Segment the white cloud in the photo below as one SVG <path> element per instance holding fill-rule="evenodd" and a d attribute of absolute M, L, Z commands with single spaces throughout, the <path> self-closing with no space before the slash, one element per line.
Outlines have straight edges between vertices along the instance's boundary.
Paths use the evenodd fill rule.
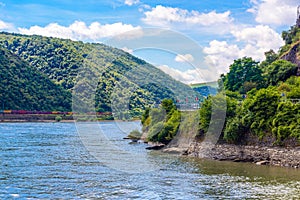
<path fill-rule="evenodd" d="M 210 42 L 209 47 L 204 47 L 203 52 L 208 55 L 205 58 L 205 62 L 210 66 L 212 66 L 216 68 L 216 73 L 219 74 L 226 73 L 228 70 L 229 65 L 233 62 L 233 60 L 239 57 L 240 51 L 239 47 L 236 44 L 230 45 L 225 41 L 220 41 L 214 40 Z"/>
<path fill-rule="evenodd" d="M 127 5 L 132 6 L 132 5 L 140 3 L 140 1 L 138 0 L 125 0 L 124 4 L 125 3 Z"/>
<path fill-rule="evenodd" d="M 191 54 L 187 54 L 183 55 L 179 54 L 175 57 L 175 61 L 178 62 L 190 62 L 194 61 L 194 58 Z"/>
<path fill-rule="evenodd" d="M 227 24 L 231 23 L 233 19 L 230 16 L 230 11 L 227 11 L 223 13 L 217 13 L 216 11 L 212 11 L 208 13 L 201 13 L 197 11 L 194 10 L 190 11 L 184 9 L 169 7 L 165 7 L 161 5 L 157 5 L 156 7 L 151 9 L 150 11 L 147 11 L 143 14 L 145 14 L 145 18 L 142 19 L 143 22 L 150 25 L 159 26 L 168 26 L 173 25 L 179 23 L 186 25 L 194 25 L 209 26 L 219 24 Z"/>
<path fill-rule="evenodd" d="M 98 41 L 104 38 L 112 37 L 113 36 L 130 31 L 140 29 L 140 27 L 135 27 L 129 24 L 118 23 L 101 25 L 100 23 L 94 22 L 87 26 L 84 22 L 80 21 L 76 21 L 69 26 L 63 26 L 56 23 L 51 23 L 44 27 L 37 26 L 33 26 L 28 29 L 26 28 L 17 28 L 21 34 L 26 34 L 31 35 L 35 34 L 39 35 L 63 38 L 75 40 L 90 41 Z"/>
<path fill-rule="evenodd" d="M 249 1 L 253 4 L 252 8 L 248 9 L 248 12 L 255 14 L 256 19 L 255 17 L 256 22 L 263 24 L 272 25 L 290 25 L 295 23 L 296 17 L 296 10 L 299 3 L 299 0 L 251 0 Z"/>
<path fill-rule="evenodd" d="M 187 84 L 194 83 L 198 83 L 200 80 L 200 83 L 203 79 L 203 77 L 199 76 L 201 75 L 197 73 L 196 70 L 188 70 L 183 72 L 179 70 L 175 69 L 172 68 L 166 65 L 160 65 L 162 66 L 158 66 L 158 68 L 175 79 L 182 82 Z"/>
<path fill-rule="evenodd" d="M 207 69 L 190 69 L 185 71 L 181 71 L 170 67 L 166 65 L 160 65 L 162 66 L 158 66 L 158 68 L 175 79 L 176 80 L 180 81 L 186 84 L 198 83 L 214 81 L 219 77 L 215 75 L 217 74 Z"/>
<path fill-rule="evenodd" d="M 247 57 L 251 57 L 255 60 L 260 61 L 264 59 L 264 53 L 269 50 L 272 49 L 276 51 L 284 44 L 283 39 L 282 41 L 281 36 L 268 26 L 258 25 L 259 26 L 245 28 L 238 30 L 232 31 L 232 34 L 235 38 L 234 44 L 229 44 L 225 41 L 220 41 L 214 40 L 209 43 L 209 47 L 205 47 L 203 51 L 207 55 L 205 58 L 206 63 L 210 66 L 214 66 L 219 74 L 228 72 L 230 64 L 236 59 L 247 56 Z"/>
<path fill-rule="evenodd" d="M 13 31 L 15 29 L 13 24 L 5 22 L 1 20 L 0 21 L 0 31 Z"/>
<path fill-rule="evenodd" d="M 133 50 L 126 47 L 123 47 L 122 50 L 131 54 L 133 53 Z"/>
<path fill-rule="evenodd" d="M 138 11 L 142 13 L 143 12 L 146 10 L 150 10 L 151 8 L 151 6 L 146 4 L 142 4 L 142 6 L 141 4 L 138 10 Z"/>
<path fill-rule="evenodd" d="M 268 26 L 259 25 L 255 27 L 246 28 L 239 30 L 232 31 L 233 37 L 234 35 L 238 42 L 239 41 L 247 42 L 249 44 L 257 46 L 259 48 L 277 49 L 284 44 L 284 43 L 280 35 Z"/>

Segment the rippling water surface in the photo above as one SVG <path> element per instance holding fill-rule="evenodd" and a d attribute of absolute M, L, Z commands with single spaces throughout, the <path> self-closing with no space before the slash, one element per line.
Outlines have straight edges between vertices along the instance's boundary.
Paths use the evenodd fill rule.
<path fill-rule="evenodd" d="M 120 122 L 122 129 L 113 122 L 100 122 L 99 126 L 106 134 L 107 139 L 114 145 L 124 151 L 131 153 L 138 152 L 136 159 L 132 158 L 132 162 L 121 165 L 114 154 L 118 151 L 106 151 L 99 154 L 111 159 L 111 163 L 116 162 L 120 169 L 112 167 L 98 157 L 93 157 L 80 139 L 74 123 L 0 123 L 0 199 L 11 199 L 15 198 L 26 199 L 36 198 L 41 199 L 171 199 L 300 199 L 300 170 L 265 166 L 257 166 L 252 164 L 211 161 L 167 155 L 145 150 L 145 144 L 140 143 L 134 144 L 122 139 L 132 127 L 137 127 L 139 122 Z M 156 166 L 154 170 L 142 170 L 140 158 L 146 159 L 149 164 Z M 128 167 L 132 169 L 136 168 L 139 173 L 125 172 Z M 101 146 L 95 145 L 95 151 L 101 151 Z M 93 137 L 97 137 L 96 133 Z"/>

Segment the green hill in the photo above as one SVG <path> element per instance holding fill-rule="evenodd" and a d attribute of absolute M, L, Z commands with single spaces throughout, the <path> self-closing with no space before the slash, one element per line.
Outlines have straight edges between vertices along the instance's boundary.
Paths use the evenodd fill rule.
<path fill-rule="evenodd" d="M 71 93 L 56 85 L 52 82 L 44 75 L 39 72 L 34 68 L 29 65 L 29 64 L 7 50 L 0 47 L 0 89 L 1 109 L 24 110 L 37 110 L 42 111 L 44 110 L 49 111 L 56 110 L 60 111 L 67 110 L 71 109 L 70 99 L 71 101 Z"/>
<path fill-rule="evenodd" d="M 194 89 L 193 90 L 198 92 L 199 93 L 203 96 L 208 97 L 210 95 L 216 95 L 217 93 L 218 84 L 215 80 L 214 82 L 203 83 L 191 84 L 190 87 Z"/>
<path fill-rule="evenodd" d="M 84 68 L 91 70 L 91 72 L 96 74 L 98 80 L 95 102 L 96 111 L 104 112 L 111 111 L 112 99 L 119 99 L 118 105 L 128 105 L 132 115 L 139 115 L 145 107 L 160 101 L 165 98 L 178 99 L 184 99 L 188 97 L 194 100 L 195 94 L 189 86 L 175 80 L 155 67 L 121 50 L 101 44 L 93 44 L 55 38 L 38 36 L 28 36 L 16 34 L 4 33 L 0 33 L 0 45 L 29 63 L 29 65 L 48 77 L 52 82 L 70 92 L 72 92 L 75 84 L 78 72 Z M 85 96 L 89 95 L 90 91 L 82 94 L 79 98 L 82 102 L 87 101 Z M 89 82 L 88 77 L 84 77 L 79 82 L 84 83 Z M 129 103 L 124 101 L 129 99 Z"/>

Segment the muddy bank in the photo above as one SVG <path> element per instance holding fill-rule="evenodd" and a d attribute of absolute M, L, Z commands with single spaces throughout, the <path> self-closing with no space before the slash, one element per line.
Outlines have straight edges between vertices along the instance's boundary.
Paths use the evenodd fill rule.
<path fill-rule="evenodd" d="M 187 150 L 187 155 L 202 158 L 206 158 L 210 159 L 231 161 L 238 162 L 250 162 L 255 163 L 259 165 L 269 165 L 287 167 L 300 168 L 300 147 L 289 148 L 277 147 L 250 146 L 237 145 L 223 144 L 215 144 L 217 145 L 209 144 L 205 144 L 194 142 L 190 146 Z"/>

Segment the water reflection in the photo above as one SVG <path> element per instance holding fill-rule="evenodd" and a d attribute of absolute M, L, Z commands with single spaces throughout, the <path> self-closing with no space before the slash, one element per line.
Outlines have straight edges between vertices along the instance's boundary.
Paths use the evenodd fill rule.
<path fill-rule="evenodd" d="M 225 161 L 215 161 L 203 159 L 191 158 L 182 158 L 185 162 L 192 163 L 199 171 L 197 172 L 211 175 L 216 174 L 227 174 L 233 176 L 244 176 L 249 178 L 249 180 L 254 180 L 261 179 L 266 181 L 270 181 L 275 180 L 278 182 L 300 181 L 300 173 L 299 169 L 287 168 L 271 166 L 259 166 L 252 163 L 241 163 Z"/>

